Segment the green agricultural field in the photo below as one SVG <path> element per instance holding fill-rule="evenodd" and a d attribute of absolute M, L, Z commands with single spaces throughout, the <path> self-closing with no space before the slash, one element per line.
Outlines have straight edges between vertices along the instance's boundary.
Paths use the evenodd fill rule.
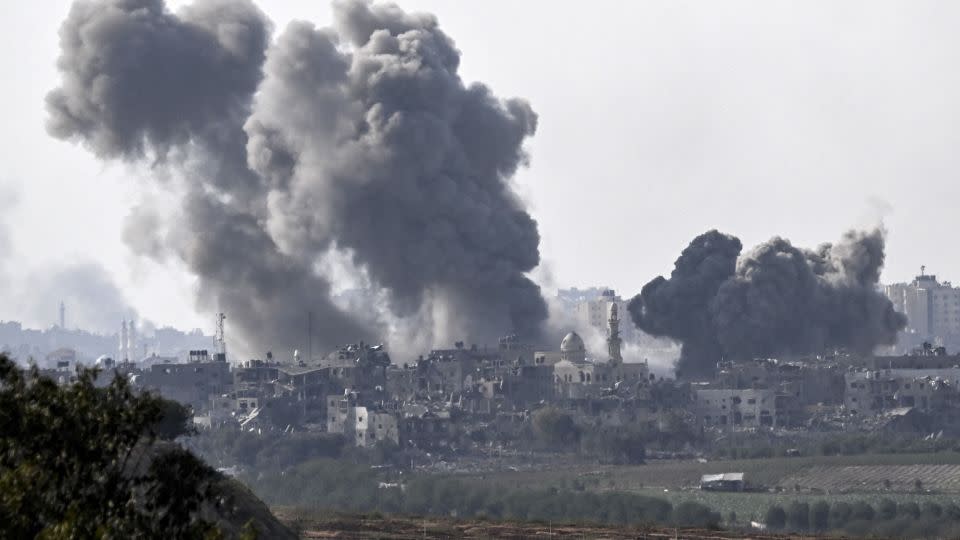
<path fill-rule="evenodd" d="M 818 465 L 803 470 L 782 480 L 779 485 L 783 488 L 801 490 L 816 490 L 829 493 L 846 492 L 891 492 L 930 491 L 940 493 L 960 493 L 960 465 L 942 464 L 914 465 L 884 465 L 828 466 Z"/>
<path fill-rule="evenodd" d="M 551 470 L 493 473 L 482 474 L 483 482 L 492 482 L 509 487 L 522 488 L 550 487 L 601 490 L 636 491 L 654 488 L 674 490 L 696 488 L 702 475 L 729 472 L 745 472 L 748 483 L 755 486 L 771 487 L 780 485 L 789 478 L 802 476 L 805 472 L 824 467 L 902 465 L 960 465 L 960 453 L 945 452 L 922 454 L 889 454 L 846 456 L 823 456 L 717 461 L 704 463 L 693 461 L 653 461 L 645 465 L 633 466 L 605 466 L 585 464 L 565 465 Z M 480 480 L 480 476 L 465 475 L 465 479 L 474 478 Z M 902 484 L 912 489 L 913 483 Z"/>
<path fill-rule="evenodd" d="M 893 454 L 846 456 L 824 456 L 721 461 L 702 463 L 695 461 L 655 461 L 641 466 L 602 466 L 586 464 L 568 464 L 551 470 L 495 473 L 482 475 L 463 475 L 461 479 L 512 488 L 555 488 L 561 490 L 622 491 L 663 498 L 674 504 L 689 501 L 702 503 L 726 517 L 734 511 L 739 521 L 761 520 L 770 505 L 779 504 L 785 507 L 794 502 L 865 502 L 876 506 L 883 498 L 901 502 L 960 504 L 960 488 L 952 489 L 959 480 L 949 476 L 960 472 L 960 453 L 946 452 L 934 454 Z M 779 492 L 722 493 L 701 491 L 697 488 L 701 475 L 724 472 L 744 472 L 749 483 L 755 486 L 772 488 L 779 485 Z M 814 493 L 808 491 L 794 492 L 794 481 L 808 478 L 806 488 L 829 488 L 830 492 Z M 892 481 L 887 487 L 879 479 L 878 469 L 888 470 Z M 923 478 L 922 489 L 936 491 L 915 493 L 914 477 Z M 837 481 L 827 482 L 835 469 Z M 939 472 L 945 478 L 933 478 L 931 474 Z"/>

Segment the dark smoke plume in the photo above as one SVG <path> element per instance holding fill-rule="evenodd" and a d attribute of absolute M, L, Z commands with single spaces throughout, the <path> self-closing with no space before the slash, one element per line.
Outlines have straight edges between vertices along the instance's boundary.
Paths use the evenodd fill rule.
<path fill-rule="evenodd" d="M 77 1 L 61 30 L 61 86 L 48 95 L 49 131 L 57 137 L 80 141 L 99 157 L 151 163 L 155 170 L 180 179 L 184 216 L 163 223 L 167 233 L 156 233 L 157 213 L 143 205 L 131 217 L 124 237 L 138 252 L 160 258 L 174 253 L 200 278 L 200 308 L 224 310 L 253 350 L 301 343 L 305 312 L 314 311 L 322 346 L 370 336 L 369 314 L 351 318 L 330 302 L 330 283 L 316 272 L 317 262 L 332 250 L 346 251 L 355 266 L 388 293 L 392 314 L 419 317 L 435 327 L 484 326 L 485 339 L 511 330 L 534 335 L 547 313 L 538 287 L 524 275 L 539 263 L 537 226 L 510 189 L 509 179 L 527 159 L 521 144 L 536 130 L 536 115 L 524 100 L 499 100 L 482 84 L 466 86 L 458 76 L 459 52 L 431 15 L 406 14 L 394 5 L 375 5 L 355 0 L 335 4 L 336 25 L 324 30 L 296 21 L 270 46 L 270 22 L 247 0 L 203 0 L 172 14 L 161 0 Z"/>
<path fill-rule="evenodd" d="M 250 166 L 269 180 L 271 189 L 271 234 L 291 252 L 322 252 L 334 244 L 351 252 L 355 264 L 366 269 L 373 281 L 389 290 L 397 313 L 411 313 L 422 305 L 425 293 L 441 294 L 450 307 L 447 317 L 460 317 L 474 325 L 494 320 L 498 334 L 510 329 L 531 336 L 547 314 L 539 288 L 523 274 L 539 264 L 537 227 L 505 182 L 526 159 L 521 143 L 535 131 L 537 117 L 525 101 L 496 99 L 484 85 L 465 86 L 458 75 L 459 53 L 431 15 L 407 15 L 395 7 L 349 2 L 335 5 L 336 26 L 333 31 L 301 23 L 290 24 L 268 55 L 264 76 L 248 126 Z"/>
<path fill-rule="evenodd" d="M 160 259 L 173 252 L 199 277 L 199 306 L 206 311 L 227 311 L 231 325 L 247 350 L 262 351 L 263 347 L 301 344 L 305 326 L 291 323 L 309 309 L 319 313 L 321 339 L 331 341 L 361 336 L 362 329 L 334 307 L 327 295 L 329 283 L 313 274 L 311 265 L 281 253 L 263 228 L 265 187 L 246 165 L 244 122 L 261 78 L 271 24 L 251 2 L 240 0 L 207 0 L 171 14 L 162 0 L 111 0 L 75 3 L 60 32 L 62 53 L 58 62 L 63 84 L 48 95 L 49 131 L 57 137 L 80 141 L 99 157 L 150 161 L 162 171 L 172 171 L 183 178 L 183 214 L 169 224 L 170 232 L 160 244 L 155 234 L 141 226 L 157 216 L 147 207 L 140 208 L 129 218 L 125 238 L 138 252 Z M 140 239 L 138 232 L 152 236 Z"/>
<path fill-rule="evenodd" d="M 670 337 L 682 342 L 682 355 L 677 367 L 678 375 L 695 377 L 711 374 L 720 358 L 735 360 L 790 354 L 818 353 L 831 348 L 845 348 L 866 354 L 878 345 L 895 343 L 897 331 L 904 328 L 906 320 L 877 288 L 884 257 L 884 235 L 881 229 L 868 232 L 849 231 L 837 245 L 825 244 L 813 251 L 794 247 L 786 240 L 776 237 L 740 257 L 741 243 L 736 238 L 713 231 L 697 237 L 681 255 L 669 279 L 655 278 L 630 303 L 631 316 L 639 328 L 654 335 Z"/>

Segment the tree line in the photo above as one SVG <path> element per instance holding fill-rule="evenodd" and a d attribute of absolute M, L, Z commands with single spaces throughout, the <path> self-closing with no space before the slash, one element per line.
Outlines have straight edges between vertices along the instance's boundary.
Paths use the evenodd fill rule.
<path fill-rule="evenodd" d="M 375 512 L 423 515 L 455 516 L 465 518 L 536 521 L 559 523 L 595 523 L 615 525 L 667 525 L 715 528 L 720 526 L 723 517 L 700 503 L 686 501 L 675 506 L 663 499 L 635 494 L 613 492 L 601 493 L 551 488 L 537 489 L 520 489 L 441 476 L 420 476 L 398 475 L 386 482 L 381 474 L 367 466 L 347 463 L 341 460 L 317 459 L 285 471 L 268 474 L 260 473 L 245 479 L 258 495 L 271 504 L 328 509 L 347 512 Z"/>
<path fill-rule="evenodd" d="M 960 537 L 960 506 L 953 504 L 941 505 L 933 501 L 920 504 L 914 501 L 898 502 L 885 498 L 875 506 L 864 502 L 849 503 L 840 501 L 831 503 L 821 500 L 810 504 L 806 502 L 794 502 L 785 507 L 778 505 L 769 506 L 764 520 L 769 529 L 794 532 L 835 532 L 857 537 L 872 536 L 898 538 Z"/>

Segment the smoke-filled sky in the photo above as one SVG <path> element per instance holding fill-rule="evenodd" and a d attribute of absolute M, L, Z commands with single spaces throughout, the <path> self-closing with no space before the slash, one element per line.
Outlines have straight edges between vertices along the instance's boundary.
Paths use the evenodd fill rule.
<path fill-rule="evenodd" d="M 536 130 L 526 124 L 524 147 L 530 159 L 510 180 L 538 225 L 541 258 L 554 286 L 609 284 L 628 297 L 655 276 L 669 274 L 677 254 L 695 235 L 714 228 L 739 237 L 745 246 L 755 246 L 778 234 L 799 246 L 815 246 L 852 227 L 872 226 L 882 217 L 888 233 L 883 281 L 910 280 L 922 264 L 945 279 L 960 277 L 960 256 L 949 247 L 960 220 L 952 205 L 960 190 L 956 181 L 960 77 L 957 72 L 959 6 L 935 2 L 795 4 L 744 1 L 743 5 L 670 2 L 625 3 L 457 2 L 415 0 L 400 3 L 404 11 L 433 13 L 460 53 L 458 72 L 466 85 L 482 81 L 498 99 L 523 98 L 536 114 Z M 166 193 L 143 161 L 101 160 L 86 148 L 56 139 L 46 131 L 45 95 L 61 83 L 55 63 L 60 51 L 57 33 L 69 10 L 69 1 L 6 2 L 0 9 L 7 28 L 0 38 L 0 66 L 7 75 L 1 93 L 5 120 L 0 139 L 5 150 L 0 172 L 6 235 L 3 274 L 22 291 L 69 268 L 104 267 L 131 308 L 161 324 L 210 327 L 213 323 L 194 309 L 198 281 L 180 257 L 152 259 L 141 254 L 159 250 L 144 233 L 136 244 L 123 240 L 134 225 L 150 230 L 182 202 Z M 293 18 L 331 27 L 334 14 L 327 2 L 262 0 L 256 3 L 273 23 L 275 40 Z M 330 228 L 275 221 L 272 231 L 313 233 L 281 235 L 294 245 L 327 245 Z M 0 319 L 19 318 L 44 326 L 56 319 L 56 304 L 24 313 L 1 287 Z M 262 172 L 308 196 L 317 186 L 264 164 Z M 364 236 L 346 238 L 370 260 L 381 248 Z M 259 108 L 266 123 L 286 123 L 266 101 Z M 420 291 L 422 283 L 390 283 L 402 293 Z M 531 266 L 519 258 L 504 279 Z M 287 144 L 299 144 L 295 128 L 283 134 Z M 278 198 L 274 203 L 295 216 L 295 210 Z M 447 284 L 457 276 L 430 276 Z"/>

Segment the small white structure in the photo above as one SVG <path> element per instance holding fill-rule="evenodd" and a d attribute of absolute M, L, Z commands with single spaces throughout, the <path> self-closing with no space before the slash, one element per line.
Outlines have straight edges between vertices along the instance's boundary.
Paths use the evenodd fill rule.
<path fill-rule="evenodd" d="M 744 477 L 744 473 L 739 472 L 735 473 L 726 473 L 702 475 L 699 488 L 705 491 L 743 491 L 745 486 Z"/>
<path fill-rule="evenodd" d="M 376 445 L 378 441 L 387 440 L 399 445 L 399 423 L 396 415 L 388 412 L 375 410 L 356 405 L 352 394 L 346 392 L 344 396 L 328 396 L 327 401 L 328 416 L 327 423 L 327 431 L 331 433 L 341 433 L 356 446 L 363 447 L 370 447 Z"/>

